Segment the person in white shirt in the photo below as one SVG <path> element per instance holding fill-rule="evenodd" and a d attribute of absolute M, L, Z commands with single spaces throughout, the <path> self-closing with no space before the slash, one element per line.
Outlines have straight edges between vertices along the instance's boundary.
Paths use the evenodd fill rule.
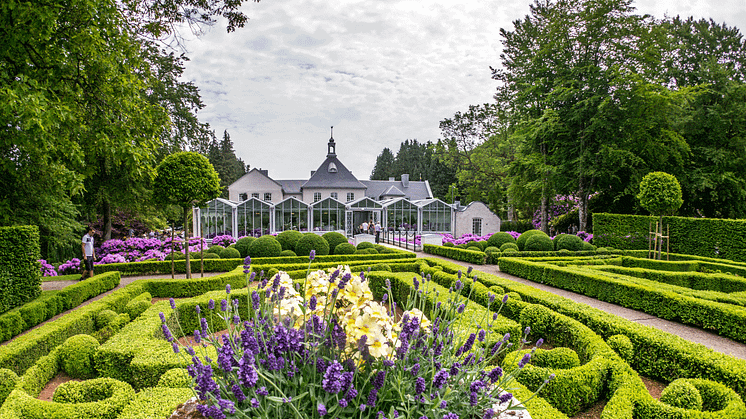
<path fill-rule="evenodd" d="M 381 227 L 380 222 L 376 222 L 375 225 L 375 243 L 378 244 L 380 240 Z"/>
<path fill-rule="evenodd" d="M 94 243 L 93 232 L 94 234 L 94 229 L 91 225 L 87 229 L 85 234 L 82 239 L 82 249 L 84 261 L 84 270 L 80 279 L 83 280 L 94 275 L 94 267 L 93 263 L 95 258 Z"/>
<path fill-rule="evenodd" d="M 365 220 L 362 224 L 362 232 L 363 234 L 367 234 L 368 232 L 368 224 Z"/>

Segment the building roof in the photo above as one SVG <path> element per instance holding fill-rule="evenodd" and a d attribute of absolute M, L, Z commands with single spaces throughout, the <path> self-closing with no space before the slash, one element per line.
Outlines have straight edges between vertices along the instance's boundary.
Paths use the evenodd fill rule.
<path fill-rule="evenodd" d="M 307 180 L 276 180 L 274 181 L 280 184 L 285 194 L 298 194 L 302 193 L 301 188 L 303 184 Z"/>
<path fill-rule="evenodd" d="M 380 200 L 385 196 L 403 196 L 411 200 L 416 200 L 432 198 L 432 193 L 431 193 L 428 181 L 409 181 L 406 188 L 401 181 L 381 180 L 362 180 L 361 182 L 367 187 L 366 196 L 376 200 Z M 386 194 L 390 191 L 394 192 L 395 189 L 402 193 L 399 195 Z"/>
<path fill-rule="evenodd" d="M 337 158 L 335 154 L 329 154 L 325 160 L 313 174 L 302 186 L 302 188 L 351 189 L 365 189 L 367 186 L 360 182 Z"/>

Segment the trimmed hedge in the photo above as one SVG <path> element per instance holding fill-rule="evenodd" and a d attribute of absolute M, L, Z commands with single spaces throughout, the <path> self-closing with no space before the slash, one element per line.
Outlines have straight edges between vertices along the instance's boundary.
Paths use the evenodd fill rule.
<path fill-rule="evenodd" d="M 486 255 L 484 252 L 453 247 L 440 246 L 428 244 L 423 244 L 423 252 L 426 253 L 431 254 L 478 265 L 485 265 Z"/>
<path fill-rule="evenodd" d="M 287 230 L 289 231 L 284 231 L 278 234 L 276 238 L 281 245 L 283 250 L 291 250 L 295 251 L 295 247 L 298 241 L 304 235 L 300 231 L 294 230 Z"/>
<path fill-rule="evenodd" d="M 327 241 L 329 248 L 329 253 L 330 255 L 334 254 L 335 248 L 340 244 L 349 243 L 347 237 L 342 234 L 338 232 L 327 232 L 321 236 Z"/>
<path fill-rule="evenodd" d="M 731 259 L 737 261 L 746 262 L 746 220 L 673 217 L 663 217 L 664 226 L 670 229 L 670 252 L 675 253 L 696 255 L 714 258 Z M 593 213 L 593 241 L 597 246 L 612 247 L 619 249 L 629 249 L 648 250 L 648 237 L 651 222 L 654 224 L 659 218 L 651 216 L 621 215 L 617 214 Z"/>
<path fill-rule="evenodd" d="M 322 237 L 314 233 L 304 233 L 302 237 L 297 241 L 295 249 L 295 253 L 300 256 L 304 256 L 309 257 L 311 250 L 315 250 L 315 254 L 320 256 L 329 255 L 330 250 L 327 241 Z"/>
<path fill-rule="evenodd" d="M 41 280 L 40 265 L 38 261 L 40 257 L 39 231 L 37 226 L 14 226 L 10 227 L 0 227 L 0 291 L 0 314 L 24 304 L 38 297 L 41 293 Z"/>
<path fill-rule="evenodd" d="M 264 235 L 251 242 L 248 248 L 248 255 L 252 257 L 278 257 L 282 251 L 282 246 L 278 240 L 274 236 L 268 235 Z M 223 252 L 220 253 L 222 259 Z"/>

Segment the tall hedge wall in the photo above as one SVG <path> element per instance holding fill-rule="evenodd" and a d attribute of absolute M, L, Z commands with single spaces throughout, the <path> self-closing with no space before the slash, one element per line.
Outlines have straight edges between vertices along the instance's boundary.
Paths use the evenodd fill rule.
<path fill-rule="evenodd" d="M 670 229 L 670 252 L 716 258 L 729 259 L 737 261 L 746 261 L 746 220 L 737 220 L 673 217 L 663 217 L 664 229 L 667 225 Z M 593 244 L 599 247 L 611 247 L 619 249 L 638 250 L 648 250 L 648 234 L 650 222 L 656 222 L 658 217 L 596 213 L 593 217 Z"/>
<path fill-rule="evenodd" d="M 39 231 L 37 226 L 13 226 L 11 227 L 0 227 L 0 291 L 0 313 L 4 313 L 10 309 L 24 304 L 37 297 L 41 294 L 41 279 L 40 266 L 38 260 L 40 256 Z"/>

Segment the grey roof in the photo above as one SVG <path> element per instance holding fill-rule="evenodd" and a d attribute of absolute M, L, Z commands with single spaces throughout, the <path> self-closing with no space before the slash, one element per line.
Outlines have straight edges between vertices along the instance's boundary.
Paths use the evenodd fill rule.
<path fill-rule="evenodd" d="M 325 160 L 310 178 L 310 179 L 303 184 L 301 188 L 317 188 L 336 189 L 340 188 L 351 189 L 365 189 L 366 185 L 362 183 L 337 159 L 336 155 L 328 155 Z M 336 172 L 329 172 L 330 163 L 336 166 Z"/>
<path fill-rule="evenodd" d="M 394 187 L 404 194 L 398 196 L 404 196 L 410 200 L 416 200 L 432 198 L 432 193 L 430 192 L 429 183 L 426 181 L 409 181 L 409 186 L 405 188 L 401 181 L 377 180 L 362 180 L 360 182 L 367 186 L 366 196 L 376 200 L 380 200 L 382 196 L 385 196 L 387 191 Z"/>
<path fill-rule="evenodd" d="M 406 194 L 393 185 L 391 185 L 385 192 L 380 195 L 382 196 L 405 196 Z"/>
<path fill-rule="evenodd" d="M 301 188 L 303 184 L 307 180 L 276 180 L 274 181 L 280 184 L 285 194 L 297 194 L 301 193 Z"/>

